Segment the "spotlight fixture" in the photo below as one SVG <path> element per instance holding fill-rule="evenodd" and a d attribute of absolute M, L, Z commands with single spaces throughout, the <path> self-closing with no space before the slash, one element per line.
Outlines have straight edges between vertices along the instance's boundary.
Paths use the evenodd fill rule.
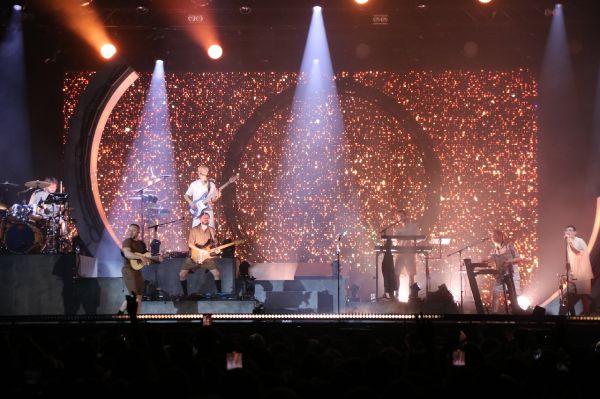
<path fill-rule="evenodd" d="M 198 23 L 202 23 L 204 19 L 203 15 L 199 14 L 189 14 L 187 17 L 188 24 L 189 23 L 194 24 Z"/>
<path fill-rule="evenodd" d="M 112 58 L 116 53 L 116 48 L 113 44 L 109 43 L 105 43 L 100 49 L 100 52 L 103 58 L 108 59 Z"/>
<path fill-rule="evenodd" d="M 150 10 L 147 6 L 141 5 L 140 5 L 136 7 L 136 13 L 143 15 L 147 14 Z"/>
<path fill-rule="evenodd" d="M 202 7 L 208 6 L 212 1 L 213 0 L 190 0 L 190 3 L 194 4 L 195 6 Z"/>
<path fill-rule="evenodd" d="M 389 15 L 387 14 L 374 14 L 372 17 L 372 24 L 375 25 L 388 25 L 389 23 Z"/>
<path fill-rule="evenodd" d="M 14 6 L 13 4 L 13 9 L 16 11 L 21 11 L 23 7 L 19 4 L 15 4 Z"/>
<path fill-rule="evenodd" d="M 80 2 L 80 6 L 82 7 L 86 7 L 90 6 L 93 2 L 95 0 L 84 0 Z"/>
<path fill-rule="evenodd" d="M 221 58 L 223 51 L 221 46 L 217 44 L 213 44 L 208 48 L 207 52 L 210 58 L 215 60 Z"/>
<path fill-rule="evenodd" d="M 248 15 L 248 14 L 252 13 L 252 8 L 248 6 L 240 6 L 239 10 L 240 14 L 244 15 Z"/>

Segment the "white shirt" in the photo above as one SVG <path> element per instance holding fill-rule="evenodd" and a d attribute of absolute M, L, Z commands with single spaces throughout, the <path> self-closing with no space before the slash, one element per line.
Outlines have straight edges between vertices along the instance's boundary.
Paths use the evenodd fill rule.
<path fill-rule="evenodd" d="M 50 193 L 44 189 L 36 189 L 38 190 L 34 191 L 30 198 L 29 203 L 29 205 L 32 205 L 37 207 L 40 203 L 40 201 L 44 202 Z"/>
<path fill-rule="evenodd" d="M 217 190 L 214 184 L 209 181 L 205 183 L 200 180 L 196 180 L 190 184 L 185 194 L 190 197 L 191 197 L 194 202 L 203 197 L 204 196 L 209 200 L 215 197 Z M 211 209 L 211 205 L 207 204 L 208 209 Z"/>
<path fill-rule="evenodd" d="M 584 240 L 578 237 L 573 237 L 573 246 L 579 250 L 579 254 L 574 253 L 570 246 L 567 247 L 568 261 L 570 265 L 573 276 L 576 280 L 591 279 L 594 277 L 591 265 L 588 248 Z"/>

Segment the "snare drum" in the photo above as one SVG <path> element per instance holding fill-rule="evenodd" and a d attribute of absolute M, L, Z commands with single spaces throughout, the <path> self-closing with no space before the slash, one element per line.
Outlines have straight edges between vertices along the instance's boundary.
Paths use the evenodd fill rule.
<path fill-rule="evenodd" d="M 41 250 L 43 243 L 43 235 L 40 229 L 28 223 L 19 222 L 15 223 L 9 224 L 4 235 L 4 240 L 6 248 L 13 253 L 33 253 L 38 252 Z"/>
<path fill-rule="evenodd" d="M 24 223 L 28 221 L 30 216 L 33 212 L 33 208 L 28 205 L 20 204 L 15 204 L 10 207 L 8 213 L 7 218 L 9 222 L 14 223 L 20 223 L 18 222 Z"/>

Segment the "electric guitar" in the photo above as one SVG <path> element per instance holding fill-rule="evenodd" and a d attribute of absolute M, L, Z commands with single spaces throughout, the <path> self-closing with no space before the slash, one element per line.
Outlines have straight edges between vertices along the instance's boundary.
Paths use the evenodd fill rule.
<path fill-rule="evenodd" d="M 201 248 L 195 247 L 190 245 L 189 247 L 191 250 L 191 257 L 192 261 L 198 264 L 202 264 L 205 260 L 214 258 L 215 252 L 225 248 L 245 242 L 244 238 L 239 240 L 236 240 L 230 243 L 225 244 L 212 248 L 211 248 L 210 244 L 205 246 Z"/>
<path fill-rule="evenodd" d="M 136 255 L 144 256 L 145 260 L 139 259 L 131 259 L 129 260 L 131 268 L 135 270 L 140 270 L 151 263 L 158 263 L 162 262 L 162 255 L 152 256 L 150 252 L 143 253 L 145 254 L 137 253 L 133 253 Z"/>
<path fill-rule="evenodd" d="M 208 207 L 208 202 L 210 201 L 207 197 L 210 190 L 209 190 L 196 200 L 192 202 L 196 205 L 196 209 L 190 206 L 189 210 L 193 217 L 194 218 L 199 217 L 202 212 Z M 239 177 L 239 175 L 234 175 L 229 178 L 229 180 L 217 189 L 219 192 L 225 188 L 229 185 L 235 182 Z"/>

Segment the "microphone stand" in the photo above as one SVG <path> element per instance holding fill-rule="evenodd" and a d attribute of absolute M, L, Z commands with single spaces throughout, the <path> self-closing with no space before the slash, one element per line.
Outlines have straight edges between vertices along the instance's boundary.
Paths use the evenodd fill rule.
<path fill-rule="evenodd" d="M 459 265 L 460 287 L 460 313 L 463 313 L 464 309 L 464 300 L 463 277 L 462 256 L 462 252 L 485 241 L 490 239 L 486 237 L 486 238 L 472 242 L 465 246 L 447 255 L 449 257 L 455 254 L 459 254 Z"/>
<path fill-rule="evenodd" d="M 335 265 L 336 263 L 337 291 L 337 313 L 340 314 L 340 275 L 341 271 L 340 258 L 340 244 L 342 237 L 346 234 L 344 233 L 343 233 L 338 236 L 338 238 L 336 242 L 336 258 Z"/>
<path fill-rule="evenodd" d="M 565 253 L 566 275 L 566 280 L 565 293 L 563 297 L 564 299 L 564 305 L 566 309 L 568 315 L 573 316 L 575 315 L 574 309 L 574 305 L 571 309 L 571 302 L 569 292 L 569 283 L 570 265 L 568 257 L 569 245 L 567 236 L 565 239 Z"/>
<path fill-rule="evenodd" d="M 165 299 L 159 284 L 158 273 L 158 262 L 154 268 L 155 287 L 155 291 L 152 296 L 152 299 L 156 300 L 160 300 Z M 152 225 L 147 227 L 148 230 L 152 229 L 155 232 L 153 233 L 154 237 L 150 245 L 151 248 L 155 239 L 160 247 L 160 242 L 157 238 L 157 231 L 159 227 L 172 224 L 178 222 L 183 221 L 185 218 L 175 220 L 171 221 Z M 152 253 L 153 256 L 160 255 Z"/>

